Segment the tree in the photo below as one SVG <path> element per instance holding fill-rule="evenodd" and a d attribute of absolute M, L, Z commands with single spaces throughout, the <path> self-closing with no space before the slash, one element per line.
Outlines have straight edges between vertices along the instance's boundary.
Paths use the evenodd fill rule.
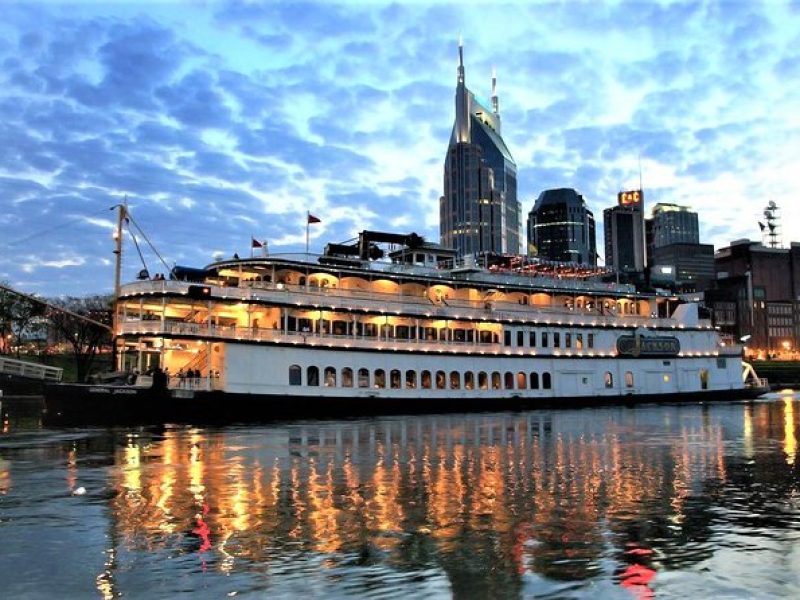
<path fill-rule="evenodd" d="M 110 329 L 112 318 L 112 302 L 109 296 L 90 296 L 85 298 L 69 297 L 52 301 L 51 305 L 65 310 L 50 309 L 49 314 L 49 321 L 54 330 L 62 337 L 63 342 L 71 346 L 74 354 L 77 378 L 77 382 L 86 382 L 97 354 L 105 347 L 109 349 L 112 341 Z"/>
<path fill-rule="evenodd" d="M 19 359 L 21 348 L 26 337 L 34 333 L 44 325 L 43 320 L 46 310 L 45 305 L 36 298 L 16 293 L 4 282 L 0 288 L 0 353 L 10 353 L 13 346 L 14 337 L 16 340 L 16 354 Z"/>

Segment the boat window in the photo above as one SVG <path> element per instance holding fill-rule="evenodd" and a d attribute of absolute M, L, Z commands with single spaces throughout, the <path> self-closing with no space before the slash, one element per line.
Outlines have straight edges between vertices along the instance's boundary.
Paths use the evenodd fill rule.
<path fill-rule="evenodd" d="M 358 386 L 361 388 L 368 388 L 370 384 L 370 380 L 369 373 L 368 369 L 364 368 L 360 368 L 358 372 Z"/>
<path fill-rule="evenodd" d="M 462 343 L 466 341 L 466 331 L 463 329 L 454 329 L 453 332 L 453 338 L 455 342 L 458 342 Z"/>
<path fill-rule="evenodd" d="M 324 375 L 324 383 L 325 387 L 336 387 L 336 369 L 330 366 L 325 368 Z"/>
<path fill-rule="evenodd" d="M 417 376 L 416 371 L 412 370 L 406 370 L 405 387 L 408 389 L 413 389 L 417 387 Z"/>
<path fill-rule="evenodd" d="M 593 333 L 589 333 L 588 335 L 587 333 L 587 345 L 589 349 L 594 348 L 594 335 Z"/>
<path fill-rule="evenodd" d="M 575 334 L 575 345 L 576 349 L 583 349 L 583 334 L 577 333 L 579 334 Z"/>
<path fill-rule="evenodd" d="M 507 346 L 511 346 L 512 342 L 511 331 L 506 330 L 505 332 L 504 330 L 504 345 Z"/>
<path fill-rule="evenodd" d="M 634 386 L 634 377 L 632 372 L 628 371 L 627 371 L 624 376 L 625 382 L 625 387 L 628 388 L 633 388 Z"/>
<path fill-rule="evenodd" d="M 536 332 L 534 331 L 530 331 L 529 334 L 529 346 L 532 348 L 536 347 Z"/>
<path fill-rule="evenodd" d="M 466 341 L 469 343 L 474 343 L 475 337 L 475 331 L 472 329 L 470 329 L 466 331 Z"/>
<path fill-rule="evenodd" d="M 307 368 L 307 386 L 319 386 L 319 368 L 315 366 L 311 366 Z"/>
<path fill-rule="evenodd" d="M 395 332 L 397 339 L 410 339 L 410 328 L 406 325 L 397 325 Z"/>
<path fill-rule="evenodd" d="M 376 337 L 378 329 L 376 323 L 364 323 L 364 336 L 369 337 Z"/>
<path fill-rule="evenodd" d="M 514 374 L 511 372 L 505 372 L 504 377 L 504 385 L 505 389 L 514 389 Z"/>
<path fill-rule="evenodd" d="M 389 324 L 382 324 L 381 327 L 381 339 L 390 339 L 394 338 L 393 326 Z"/>
<path fill-rule="evenodd" d="M 390 373 L 390 387 L 393 389 L 401 389 L 401 372 L 397 369 L 393 369 Z"/>
<path fill-rule="evenodd" d="M 614 387 L 613 380 L 613 375 L 611 372 L 607 371 L 604 375 L 604 384 L 606 388 L 612 388 Z"/>
<path fill-rule="evenodd" d="M 527 389 L 527 380 L 525 372 L 521 371 L 517 373 L 517 383 L 516 385 L 517 389 Z"/>
<path fill-rule="evenodd" d="M 444 371 L 436 371 L 436 389 L 445 389 L 446 375 Z"/>
<path fill-rule="evenodd" d="M 549 345 L 549 336 L 548 332 L 542 332 L 541 335 L 541 346 L 546 349 Z"/>
<path fill-rule="evenodd" d="M 386 388 L 386 377 L 384 369 L 376 369 L 374 376 L 374 382 L 373 386 L 376 388 Z"/>
<path fill-rule="evenodd" d="M 469 371 L 464 374 L 464 388 L 467 390 L 474 390 L 474 372 Z"/>
<path fill-rule="evenodd" d="M 459 389 L 461 384 L 461 379 L 459 371 L 451 371 L 450 376 L 450 389 Z"/>
<path fill-rule="evenodd" d="M 492 389 L 500 389 L 501 387 L 501 377 L 499 372 L 492 372 Z"/>
<path fill-rule="evenodd" d="M 349 323 L 341 320 L 333 321 L 333 335 L 347 335 L 348 331 L 348 327 Z"/>
<path fill-rule="evenodd" d="M 421 387 L 425 389 L 431 389 L 431 373 L 427 370 L 423 370 L 421 374 Z"/>
<path fill-rule="evenodd" d="M 437 339 L 437 335 L 436 328 L 432 327 L 425 327 L 424 330 L 424 339 L 432 341 Z"/>
<path fill-rule="evenodd" d="M 307 318 L 300 318 L 299 323 L 300 331 L 304 333 L 312 333 L 312 320 Z"/>
<path fill-rule="evenodd" d="M 531 372 L 530 375 L 530 385 L 531 389 L 539 389 L 539 376 L 537 372 Z"/>
<path fill-rule="evenodd" d="M 447 341 L 448 339 L 448 331 L 450 331 L 446 328 L 442 328 L 440 329 L 439 330 L 439 340 L 442 341 Z"/>
<path fill-rule="evenodd" d="M 555 348 L 559 348 L 560 346 L 560 332 L 553 332 L 553 347 Z"/>
<path fill-rule="evenodd" d="M 353 371 L 350 367 L 345 367 L 342 371 L 342 387 L 353 387 Z"/>
<path fill-rule="evenodd" d="M 493 339 L 492 332 L 487 330 L 480 330 L 479 333 L 479 342 L 488 344 L 492 343 Z"/>
<path fill-rule="evenodd" d="M 549 372 L 544 372 L 542 375 L 541 379 L 542 383 L 542 388 L 545 389 L 551 389 L 552 385 L 551 378 L 551 376 Z"/>
<path fill-rule="evenodd" d="M 701 389 L 705 390 L 708 389 L 709 373 L 707 369 L 701 369 L 699 374 L 700 376 Z"/>
<path fill-rule="evenodd" d="M 517 338 L 516 342 L 518 347 L 524 347 L 524 332 L 522 331 L 517 331 Z"/>
<path fill-rule="evenodd" d="M 291 365 L 289 368 L 289 385 L 297 386 L 301 385 L 302 372 L 300 365 Z"/>
<path fill-rule="evenodd" d="M 487 390 L 489 387 L 488 376 L 486 372 L 479 372 L 478 377 L 478 385 L 479 389 L 483 390 Z"/>
<path fill-rule="evenodd" d="M 297 325 L 297 321 L 296 317 L 290 315 L 287 319 L 287 330 L 290 331 L 296 331 L 298 330 Z"/>
<path fill-rule="evenodd" d="M 319 330 L 320 328 L 323 333 L 328 334 L 330 333 L 330 325 L 332 323 L 328 320 L 320 319 L 318 322 L 318 328 Z"/>
<path fill-rule="evenodd" d="M 568 332 L 569 333 L 565 333 L 565 348 L 571 348 L 572 346 L 572 334 Z"/>
<path fill-rule="evenodd" d="M 716 360 L 717 368 L 720 369 L 725 369 L 727 365 L 726 360 L 726 358 L 717 358 Z"/>

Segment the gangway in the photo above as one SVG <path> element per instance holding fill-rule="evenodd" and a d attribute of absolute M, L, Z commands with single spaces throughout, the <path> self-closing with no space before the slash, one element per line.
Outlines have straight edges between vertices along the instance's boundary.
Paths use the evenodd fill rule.
<path fill-rule="evenodd" d="M 60 382 L 62 378 L 63 372 L 62 368 L 45 365 L 38 363 L 13 359 L 4 356 L 0 356 L 0 374 L 9 375 L 50 382 Z"/>

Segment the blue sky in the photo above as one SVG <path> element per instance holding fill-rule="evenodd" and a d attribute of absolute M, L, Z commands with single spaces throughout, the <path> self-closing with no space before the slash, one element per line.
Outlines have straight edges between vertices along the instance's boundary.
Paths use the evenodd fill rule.
<path fill-rule="evenodd" d="M 742 236 L 757 240 L 764 206 L 773 199 L 781 208 L 783 241 L 800 240 L 800 179 L 797 175 L 800 144 L 800 2 L 608 2 L 288 3 L 235 1 L 174 2 L 3 2 L 0 47 L 0 278 L 28 291 L 48 295 L 109 292 L 112 287 L 112 206 L 127 195 L 134 216 L 168 263 L 202 267 L 216 255 L 248 254 L 251 236 L 268 240 L 271 252 L 304 250 L 306 210 L 323 220 L 311 228 L 312 251 L 366 229 L 414 231 L 438 242 L 438 209 L 444 157 L 452 125 L 459 33 L 464 37 L 467 85 L 480 96 L 489 96 L 492 67 L 496 67 L 504 136 L 519 168 L 519 196 L 525 215 L 542 189 L 573 186 L 586 197 L 599 222 L 619 190 L 638 186 L 640 155 L 647 203 L 672 202 L 691 205 L 700 215 L 702 241 L 721 246 Z M 132 278 L 142 266 L 129 242 L 123 277 Z M 144 252 L 151 272 L 164 271 L 152 253 Z"/>

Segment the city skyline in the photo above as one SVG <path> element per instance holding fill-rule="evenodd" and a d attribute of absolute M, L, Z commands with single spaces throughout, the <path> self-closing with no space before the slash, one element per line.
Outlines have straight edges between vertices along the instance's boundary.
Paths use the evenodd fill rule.
<path fill-rule="evenodd" d="M 660 202 L 687 205 L 699 213 L 701 241 L 720 247 L 737 238 L 761 239 L 758 223 L 768 201 L 776 201 L 782 212 L 783 243 L 799 239 L 800 210 L 789 202 L 800 186 L 793 176 L 800 137 L 798 75 L 799 3 L 608 3 L 574 10 L 571 4 L 466 4 L 456 10 L 449 4 L 278 4 L 266 6 L 243 2 L 139 3 L 7 3 L 0 45 L 1 76 L 0 278 L 23 290 L 46 295 L 111 292 L 113 205 L 128 196 L 135 217 L 169 264 L 204 266 L 216 255 L 247 254 L 252 237 L 269 242 L 270 251 L 304 251 L 306 210 L 322 220 L 311 229 L 311 251 L 320 251 L 326 242 L 347 240 L 363 229 L 415 231 L 430 241 L 438 240 L 443 161 L 453 123 L 453 93 L 459 31 L 463 34 L 470 89 L 488 94 L 495 65 L 505 138 L 518 167 L 518 198 L 526 215 L 543 189 L 571 187 L 583 195 L 594 214 L 614 205 L 618 191 L 639 188 L 640 163 L 648 209 Z M 132 279 L 141 267 L 131 247 L 123 278 Z M 151 272 L 165 271 L 152 254 L 147 255 Z"/>

